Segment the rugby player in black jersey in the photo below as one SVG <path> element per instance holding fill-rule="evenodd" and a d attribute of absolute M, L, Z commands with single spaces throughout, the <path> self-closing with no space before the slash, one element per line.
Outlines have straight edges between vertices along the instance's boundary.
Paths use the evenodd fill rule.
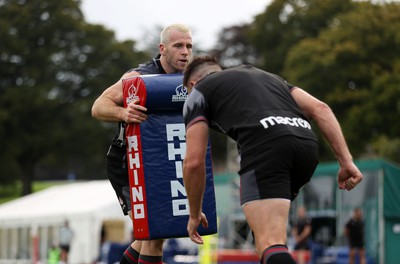
<path fill-rule="evenodd" d="M 184 85 L 191 91 L 184 105 L 183 114 L 186 126 L 186 142 L 187 146 L 183 169 L 184 182 L 189 202 L 190 213 L 187 229 L 191 240 L 202 245 L 203 240 L 196 230 L 200 224 L 207 226 L 207 218 L 201 210 L 205 184 L 205 159 L 209 128 L 217 129 L 230 137 L 237 142 L 240 158 L 241 205 L 248 223 L 254 235 L 256 248 L 261 264 L 295 263 L 286 246 L 286 229 L 291 201 L 297 196 L 300 188 L 310 180 L 318 163 L 318 143 L 308 120 L 314 120 L 336 154 L 340 167 L 338 177 L 339 188 L 349 190 L 353 189 L 364 177 L 354 163 L 338 122 L 328 105 L 322 102 L 301 89 L 287 83 L 280 77 L 249 65 L 243 65 L 223 70 L 212 57 L 197 57 L 187 65 L 184 76 Z"/>

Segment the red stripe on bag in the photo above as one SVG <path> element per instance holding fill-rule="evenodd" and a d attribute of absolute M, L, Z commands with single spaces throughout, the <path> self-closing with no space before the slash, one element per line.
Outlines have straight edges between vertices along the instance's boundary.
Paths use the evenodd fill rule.
<path fill-rule="evenodd" d="M 134 237 L 137 239 L 148 239 L 149 237 L 148 215 L 146 195 L 146 188 L 144 178 L 144 174 L 142 150 L 140 128 L 140 124 L 132 123 L 126 125 L 125 133 L 127 150 L 127 159 L 129 175 L 130 193 L 131 200 L 132 216 Z M 127 107 L 128 104 L 139 99 L 140 105 L 144 106 L 146 101 L 146 88 L 143 80 L 139 77 L 135 77 L 122 80 L 123 85 L 124 107 Z"/>

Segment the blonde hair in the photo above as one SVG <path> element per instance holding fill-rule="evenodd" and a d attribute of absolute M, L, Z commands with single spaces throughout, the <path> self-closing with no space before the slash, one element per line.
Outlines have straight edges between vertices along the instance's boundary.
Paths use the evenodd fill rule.
<path fill-rule="evenodd" d="M 191 32 L 190 28 L 182 24 L 176 23 L 168 26 L 163 29 L 160 35 L 160 43 L 165 45 L 166 43 L 167 45 L 170 40 L 170 35 L 171 31 L 176 30 L 182 33 L 187 33 L 191 34 Z"/>

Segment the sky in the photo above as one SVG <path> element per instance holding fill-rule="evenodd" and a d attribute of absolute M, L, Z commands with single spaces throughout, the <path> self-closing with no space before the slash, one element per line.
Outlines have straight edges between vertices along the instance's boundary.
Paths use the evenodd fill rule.
<path fill-rule="evenodd" d="M 82 0 L 81 8 L 87 22 L 94 24 L 102 24 L 107 28 L 114 31 L 118 40 L 132 39 L 136 41 L 139 48 L 145 44 L 141 41 L 145 34 L 159 26 L 163 27 L 169 24 L 176 23 L 182 23 L 188 26 L 192 29 L 192 33 L 194 48 L 208 49 L 213 47 L 217 40 L 217 35 L 220 30 L 225 27 L 252 22 L 255 15 L 262 13 L 272 0 L 198 0 L 194 1 L 186 0 L 116 0 L 112 1 L 108 0 Z"/>

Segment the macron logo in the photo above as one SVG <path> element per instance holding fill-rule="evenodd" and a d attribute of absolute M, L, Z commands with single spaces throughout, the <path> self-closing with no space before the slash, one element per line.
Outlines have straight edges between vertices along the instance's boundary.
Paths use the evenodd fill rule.
<path fill-rule="evenodd" d="M 277 124 L 287 125 L 297 127 L 301 127 L 306 128 L 311 130 L 311 125 L 305 120 L 301 118 L 299 118 L 293 117 L 295 118 L 276 116 L 270 116 L 260 120 L 260 122 L 266 130 L 269 126 L 273 126 Z"/>

